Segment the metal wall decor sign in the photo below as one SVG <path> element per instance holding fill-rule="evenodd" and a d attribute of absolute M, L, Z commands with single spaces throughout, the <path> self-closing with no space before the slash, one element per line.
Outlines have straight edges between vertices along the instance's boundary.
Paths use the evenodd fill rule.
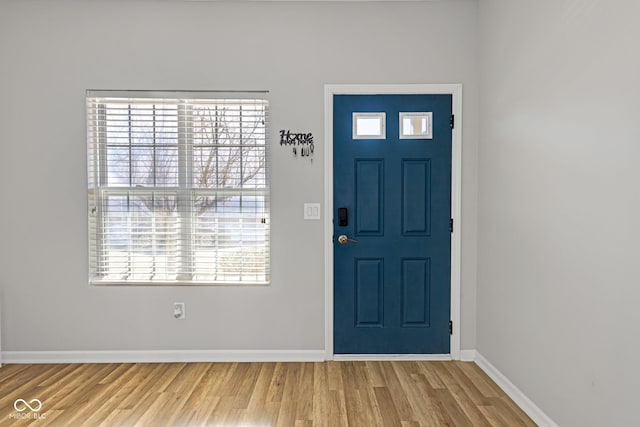
<path fill-rule="evenodd" d="M 308 157 L 312 160 L 314 149 L 314 141 L 312 133 L 295 133 L 288 130 L 280 130 L 280 134 L 281 138 L 280 142 L 281 146 L 291 146 L 294 157 Z"/>

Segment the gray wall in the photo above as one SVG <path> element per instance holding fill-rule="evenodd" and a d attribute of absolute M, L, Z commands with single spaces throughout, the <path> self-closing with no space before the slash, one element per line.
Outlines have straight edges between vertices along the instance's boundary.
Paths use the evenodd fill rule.
<path fill-rule="evenodd" d="M 475 348 L 476 188 L 478 75 L 476 67 L 477 4 L 473 1 L 409 3 L 286 3 L 146 1 L 1 0 L 0 7 L 0 289 L 3 351 L 74 350 L 237 349 L 311 350 L 324 348 L 324 320 L 323 221 L 302 221 L 303 202 L 323 202 L 324 181 L 323 88 L 324 83 L 462 83 L 464 87 L 464 170 L 463 195 L 462 348 Z M 89 89 L 161 89 L 202 90 L 265 89 L 271 91 L 272 143 L 272 287 L 90 287 L 87 283 L 87 237 L 86 160 L 84 90 Z M 275 134 L 282 128 L 313 133 L 318 143 L 313 164 L 292 157 L 290 150 L 279 147 Z M 184 300 L 188 308 L 186 321 L 172 320 L 171 303 Z"/>
<path fill-rule="evenodd" d="M 635 0 L 552 0 L 538 1 L 480 0 L 482 46 L 481 141 L 479 152 L 479 229 L 477 349 L 561 426 L 638 426 L 637 392 L 640 387 L 637 356 L 640 351 L 640 245 L 640 131 L 638 116 L 640 109 L 640 56 L 638 52 L 640 3 Z"/>

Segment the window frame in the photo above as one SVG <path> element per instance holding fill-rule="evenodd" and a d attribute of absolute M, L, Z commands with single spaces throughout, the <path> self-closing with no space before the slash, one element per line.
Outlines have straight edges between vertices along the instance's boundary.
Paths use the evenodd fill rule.
<path fill-rule="evenodd" d="M 232 286 L 267 286 L 271 284 L 270 247 L 270 202 L 269 145 L 270 137 L 268 92 L 211 92 L 205 91 L 185 92 L 111 91 L 86 90 L 88 183 L 89 223 L 89 284 L 94 285 L 120 285 L 125 286 L 140 285 L 159 286 L 163 285 Z M 175 195 L 177 209 L 175 214 L 179 222 L 179 241 L 182 245 L 177 256 L 178 264 L 175 280 L 131 279 L 113 280 L 101 278 L 100 265 L 106 265 L 105 242 L 107 238 L 105 219 L 109 215 L 107 206 L 111 196 L 154 195 L 159 193 L 165 196 Z M 196 161 L 193 154 L 194 108 L 201 99 L 229 103 L 237 100 L 239 104 L 248 99 L 261 102 L 264 108 L 264 144 L 257 145 L 264 150 L 264 188 L 214 188 L 198 187 L 193 180 Z M 133 174 L 129 174 L 129 186 L 114 186 L 109 184 L 108 170 L 108 152 L 110 145 L 106 134 L 108 101 L 98 103 L 96 118 L 90 119 L 90 101 L 100 98 L 111 99 L 119 103 L 128 99 L 143 100 L 155 106 L 155 101 L 164 102 L 171 99 L 176 101 L 178 179 L 177 186 L 173 187 L 133 185 Z M 242 280 L 243 270 L 237 270 L 240 280 L 197 280 L 197 276 L 202 273 L 188 267 L 196 263 L 194 249 L 198 236 L 194 231 L 193 217 L 196 197 L 207 194 L 217 195 L 222 194 L 243 197 L 248 196 L 263 197 L 264 212 L 254 218 L 264 224 L 265 234 L 264 245 L 253 245 L 264 249 L 265 255 L 264 280 Z M 240 131 L 240 144 L 227 146 L 240 148 L 241 164 L 243 135 Z M 164 146 L 158 143 L 154 133 L 152 148 Z M 156 155 L 153 159 L 154 184 L 156 179 Z M 130 171 L 135 159 L 131 154 L 128 160 Z M 245 211 L 239 210 L 238 219 L 241 223 Z M 131 152 L 133 144 L 130 140 L 127 146 Z M 133 122 L 129 116 L 128 125 L 130 130 Z M 211 143 L 209 147 L 220 146 L 220 144 Z M 216 260 L 220 250 L 216 249 Z M 127 241 L 131 242 L 130 231 Z M 95 140 L 93 149 L 90 142 Z M 131 257 L 131 250 L 126 253 Z"/>
<path fill-rule="evenodd" d="M 386 112 L 352 112 L 352 140 L 387 140 L 386 117 Z M 366 119 L 377 119 L 380 124 L 380 134 L 359 134 L 358 121 L 359 118 Z"/>

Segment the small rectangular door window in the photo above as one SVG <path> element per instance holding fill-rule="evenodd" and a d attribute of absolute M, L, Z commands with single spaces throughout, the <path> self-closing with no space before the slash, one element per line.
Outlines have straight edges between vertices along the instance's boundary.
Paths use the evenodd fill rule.
<path fill-rule="evenodd" d="M 386 113 L 383 112 L 379 113 L 368 113 L 354 112 L 352 115 L 353 121 L 352 119 L 353 127 L 352 136 L 354 140 L 359 139 L 386 139 Z"/>
<path fill-rule="evenodd" d="M 432 112 L 399 112 L 400 132 L 399 139 L 433 139 L 432 130 Z"/>

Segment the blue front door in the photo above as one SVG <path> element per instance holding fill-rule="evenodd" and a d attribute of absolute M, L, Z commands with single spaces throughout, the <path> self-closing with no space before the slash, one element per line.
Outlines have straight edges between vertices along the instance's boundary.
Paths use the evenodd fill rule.
<path fill-rule="evenodd" d="M 452 95 L 334 95 L 334 350 L 335 354 L 448 354 L 450 350 L 450 254 L 452 111 Z M 402 129 L 410 136 L 399 137 Z M 354 121 L 361 127 L 354 132 Z M 401 124 L 401 113 L 415 113 L 403 116 Z"/>

